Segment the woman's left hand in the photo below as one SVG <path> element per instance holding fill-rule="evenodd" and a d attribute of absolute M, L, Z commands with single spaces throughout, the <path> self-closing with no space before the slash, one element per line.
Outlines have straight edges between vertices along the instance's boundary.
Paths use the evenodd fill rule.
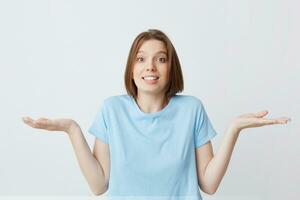
<path fill-rule="evenodd" d="M 292 119 L 288 118 L 289 117 L 283 117 L 272 119 L 270 119 L 262 118 L 268 114 L 268 111 L 266 110 L 264 111 L 263 111 L 255 113 L 244 114 L 239 116 L 232 120 L 231 125 L 230 123 L 231 128 L 233 128 L 239 133 L 242 129 L 255 127 L 259 127 L 267 125 L 280 124 L 285 124 Z"/>

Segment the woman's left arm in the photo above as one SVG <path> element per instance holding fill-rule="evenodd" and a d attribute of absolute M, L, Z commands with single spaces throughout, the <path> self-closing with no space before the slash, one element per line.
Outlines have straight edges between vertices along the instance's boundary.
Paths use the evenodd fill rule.
<path fill-rule="evenodd" d="M 238 117 L 233 120 L 230 124 L 225 134 L 221 144 L 217 153 L 214 156 L 211 141 L 202 146 L 196 149 L 196 162 L 197 166 L 198 182 L 201 190 L 208 194 L 214 194 L 216 191 L 225 173 L 229 163 L 232 153 L 234 146 L 241 131 L 246 128 L 259 127 L 266 125 L 279 124 L 285 124 L 291 119 L 284 117 L 273 119 L 262 118 L 267 115 L 269 111 L 263 111 L 253 114 L 245 114 Z"/>

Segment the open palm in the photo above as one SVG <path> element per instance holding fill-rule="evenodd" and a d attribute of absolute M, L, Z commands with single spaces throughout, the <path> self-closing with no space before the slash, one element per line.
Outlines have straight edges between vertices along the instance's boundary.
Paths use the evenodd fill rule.
<path fill-rule="evenodd" d="M 63 131 L 68 132 L 70 128 L 74 121 L 70 119 L 54 119 L 40 118 L 36 120 L 33 119 L 29 117 L 23 117 L 22 119 L 24 123 L 34 128 L 41 129 L 43 129 L 51 131 Z"/>
<path fill-rule="evenodd" d="M 286 117 L 283 117 L 271 119 L 262 118 L 268 114 L 268 111 L 265 110 L 257 113 L 253 113 L 245 114 L 239 116 L 232 121 L 233 126 L 239 131 L 246 128 L 259 127 L 267 125 L 280 124 L 286 124 L 289 120 L 290 122 L 290 118 Z"/>

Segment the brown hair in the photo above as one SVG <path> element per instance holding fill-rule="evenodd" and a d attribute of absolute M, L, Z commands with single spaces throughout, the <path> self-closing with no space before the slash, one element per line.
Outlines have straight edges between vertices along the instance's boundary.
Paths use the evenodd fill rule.
<path fill-rule="evenodd" d="M 180 63 L 175 49 L 168 36 L 161 31 L 156 29 L 148 29 L 150 30 L 140 33 L 134 40 L 130 50 L 125 71 L 124 77 L 125 81 L 125 85 L 128 95 L 133 96 L 136 100 L 137 94 L 137 88 L 134 82 L 132 74 L 133 64 L 135 60 L 136 55 L 139 49 L 144 42 L 148 40 L 153 39 L 161 41 L 166 45 L 168 62 L 170 68 L 169 81 L 167 85 L 166 93 L 165 93 L 167 97 L 172 97 L 177 93 L 183 91 L 184 86 L 182 72 Z"/>

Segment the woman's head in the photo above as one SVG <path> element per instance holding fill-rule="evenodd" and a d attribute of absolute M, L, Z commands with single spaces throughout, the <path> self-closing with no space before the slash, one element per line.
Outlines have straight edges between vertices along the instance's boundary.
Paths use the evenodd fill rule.
<path fill-rule="evenodd" d="M 161 31 L 153 29 L 149 29 L 148 31 L 140 33 L 135 39 L 131 47 L 128 58 L 125 73 L 125 86 L 128 94 L 136 98 L 138 93 L 142 93 L 163 94 L 169 97 L 173 96 L 177 93 L 183 91 L 183 79 L 182 72 L 179 60 L 175 49 L 168 37 Z M 154 78 L 158 78 L 157 80 L 153 80 Z"/>

